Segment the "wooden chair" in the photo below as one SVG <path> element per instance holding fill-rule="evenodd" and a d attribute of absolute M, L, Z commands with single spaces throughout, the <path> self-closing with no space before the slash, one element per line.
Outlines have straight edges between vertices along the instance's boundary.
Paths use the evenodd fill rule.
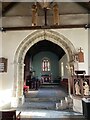
<path fill-rule="evenodd" d="M 3 110 L 1 111 L 0 112 L 1 116 L 1 120 L 20 120 L 20 116 L 21 112 L 18 113 L 18 115 L 16 115 L 16 110 Z"/>

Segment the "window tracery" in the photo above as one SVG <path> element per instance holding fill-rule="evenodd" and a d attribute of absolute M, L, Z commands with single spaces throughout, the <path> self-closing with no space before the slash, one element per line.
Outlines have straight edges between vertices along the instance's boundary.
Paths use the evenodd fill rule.
<path fill-rule="evenodd" d="M 50 71 L 50 61 L 47 59 L 43 59 L 42 62 L 42 71 Z"/>

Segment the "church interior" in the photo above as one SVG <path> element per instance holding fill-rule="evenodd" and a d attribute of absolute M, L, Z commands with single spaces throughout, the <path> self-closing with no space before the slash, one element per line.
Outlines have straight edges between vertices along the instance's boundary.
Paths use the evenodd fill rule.
<path fill-rule="evenodd" d="M 56 120 L 89 120 L 90 118 L 90 57 L 90 53 L 89 55 L 90 47 L 90 37 L 89 39 L 90 31 L 90 2 L 87 0 L 78 2 L 70 0 L 65 1 L 51 0 L 20 0 L 16 1 L 10 0 L 2 0 L 0 3 L 0 14 L 1 12 L 0 23 L 1 27 L 0 28 L 0 120 L 36 120 L 49 119 Z"/>

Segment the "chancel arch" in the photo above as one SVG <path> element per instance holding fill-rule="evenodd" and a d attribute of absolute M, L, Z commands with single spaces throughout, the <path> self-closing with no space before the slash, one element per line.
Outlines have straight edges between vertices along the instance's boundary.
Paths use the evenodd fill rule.
<path fill-rule="evenodd" d="M 76 52 L 75 49 L 73 45 L 66 37 L 59 33 L 55 31 L 51 30 L 50 30 L 44 29 L 46 30 L 37 30 L 33 32 L 24 39 L 20 44 L 17 50 L 16 51 L 14 59 L 14 82 L 13 97 L 18 98 L 22 98 L 23 94 L 23 89 L 24 73 L 24 59 L 27 51 L 36 43 L 40 41 L 47 40 L 52 42 L 56 44 L 62 48 L 65 52 L 66 53 L 69 65 L 69 69 L 70 67 L 70 66 L 74 64 L 72 61 L 73 61 L 73 54 L 77 53 Z M 69 75 L 71 74 L 70 72 L 70 68 L 69 71 Z M 70 94 L 70 89 L 69 92 Z"/>

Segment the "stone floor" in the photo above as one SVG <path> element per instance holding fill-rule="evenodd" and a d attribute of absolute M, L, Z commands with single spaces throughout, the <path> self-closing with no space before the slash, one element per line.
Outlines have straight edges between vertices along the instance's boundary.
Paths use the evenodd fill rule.
<path fill-rule="evenodd" d="M 82 114 L 81 113 L 77 113 L 70 109 L 62 110 L 56 110 L 55 107 L 55 103 L 61 100 L 62 99 L 64 99 L 67 95 L 68 97 L 68 95 L 64 89 L 59 86 L 55 85 L 54 87 L 54 85 L 50 86 L 49 85 L 47 86 L 43 86 L 38 90 L 37 91 L 33 90 L 28 92 L 30 93 L 26 94 L 25 103 L 17 108 L 17 111 L 21 111 L 21 116 L 22 120 L 49 120 L 47 119 L 56 120 L 67 120 L 65 119 L 70 120 L 85 120 Z"/>

